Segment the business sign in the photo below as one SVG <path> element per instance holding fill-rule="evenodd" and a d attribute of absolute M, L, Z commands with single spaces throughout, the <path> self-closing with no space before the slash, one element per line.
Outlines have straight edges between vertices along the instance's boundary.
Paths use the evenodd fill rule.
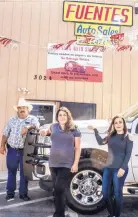
<path fill-rule="evenodd" d="M 47 65 L 47 70 L 46 77 L 50 78 L 52 80 L 61 80 L 76 81 L 97 82 L 102 82 L 103 66 L 103 53 L 99 52 L 98 53 L 92 52 L 92 49 L 88 46 L 81 46 L 74 44 L 73 44 L 66 50 L 67 49 L 61 47 L 55 50 L 51 49 L 54 45 L 55 44 L 48 44 Z"/>
<path fill-rule="evenodd" d="M 76 23 L 75 26 L 75 35 L 78 36 L 89 34 L 95 35 L 110 36 L 116 34 L 118 34 L 120 31 L 120 27 L 118 26 L 101 25 L 93 24 L 88 24 Z"/>
<path fill-rule="evenodd" d="M 82 36 L 78 36 L 76 37 L 77 41 L 77 44 L 80 45 L 87 46 L 85 45 L 90 46 L 107 46 L 111 45 L 111 40 L 110 39 L 102 38 L 94 38 L 90 36 L 90 37 L 83 38 L 85 37 Z"/>
<path fill-rule="evenodd" d="M 102 25 L 92 24 L 88 24 L 76 23 L 75 26 L 75 34 L 78 42 L 77 43 L 77 44 L 86 45 L 91 45 L 96 46 L 96 45 L 100 46 L 107 45 L 107 46 L 109 45 L 108 40 L 110 43 L 110 36 L 113 35 L 120 33 L 120 27 L 118 26 Z M 87 39 L 85 43 L 84 36 L 84 35 L 87 36 Z M 89 39 L 88 40 L 88 35 L 90 35 Z M 95 38 L 94 38 L 90 36 L 95 36 Z"/>
<path fill-rule="evenodd" d="M 63 21 L 70 22 L 87 23 L 91 23 L 109 25 L 129 26 L 132 26 L 133 24 L 133 7 L 131 6 L 108 4 L 95 3 L 87 2 L 68 1 L 64 1 L 63 4 Z"/>

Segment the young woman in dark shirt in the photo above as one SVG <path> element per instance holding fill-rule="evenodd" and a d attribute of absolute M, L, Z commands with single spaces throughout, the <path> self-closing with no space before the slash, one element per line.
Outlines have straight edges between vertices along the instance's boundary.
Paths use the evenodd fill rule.
<path fill-rule="evenodd" d="M 53 216 L 54 217 L 65 217 L 66 193 L 71 176 L 71 173 L 74 173 L 78 171 L 78 165 L 80 157 L 81 149 L 80 144 L 80 140 L 81 134 L 79 130 L 74 123 L 73 120 L 71 113 L 67 108 L 63 107 L 62 107 L 57 111 L 56 116 L 57 123 L 52 124 L 49 130 L 42 130 L 41 129 L 40 134 L 45 136 L 49 134 L 51 137 L 52 144 L 50 152 L 49 165 L 51 171 L 51 175 L 53 183 L 54 190 L 55 204 L 55 212 Z"/>
<path fill-rule="evenodd" d="M 107 159 L 106 166 L 104 169 L 102 185 L 102 189 L 103 197 L 106 203 L 107 209 L 109 213 L 109 217 L 119 217 L 121 213 L 123 202 L 123 189 L 124 183 L 128 173 L 128 163 L 130 159 L 132 151 L 133 143 L 129 136 L 127 132 L 127 129 L 125 121 L 122 117 L 118 116 L 115 116 L 112 120 L 112 121 L 108 130 L 108 134 L 106 138 L 101 138 L 96 128 L 92 126 L 88 126 L 88 128 L 94 130 L 95 136 L 97 141 L 99 145 L 103 145 L 108 144 L 108 155 Z M 112 194 L 112 189 L 114 194 L 113 196 Z M 112 188 L 113 185 L 113 189 Z"/>

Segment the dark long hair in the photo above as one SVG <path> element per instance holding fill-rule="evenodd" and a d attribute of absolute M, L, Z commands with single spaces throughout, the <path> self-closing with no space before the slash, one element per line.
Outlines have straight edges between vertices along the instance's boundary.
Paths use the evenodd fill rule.
<path fill-rule="evenodd" d="M 57 112 L 56 115 L 56 121 L 59 122 L 58 119 L 59 112 L 62 111 L 66 113 L 67 115 L 67 123 L 65 125 L 65 130 L 64 128 L 65 132 L 68 132 L 73 130 L 77 127 L 76 126 L 73 121 L 72 115 L 68 108 L 64 107 L 60 107 Z"/>
<path fill-rule="evenodd" d="M 108 132 L 108 134 L 105 140 L 105 145 L 107 143 L 109 138 L 116 135 L 117 133 L 117 132 L 114 127 L 115 120 L 118 118 L 121 118 L 123 121 L 124 128 L 123 129 L 122 139 L 124 139 L 128 131 L 127 128 L 126 123 L 123 117 L 122 117 L 118 115 L 117 115 L 114 117 L 113 118 L 107 132 Z"/>

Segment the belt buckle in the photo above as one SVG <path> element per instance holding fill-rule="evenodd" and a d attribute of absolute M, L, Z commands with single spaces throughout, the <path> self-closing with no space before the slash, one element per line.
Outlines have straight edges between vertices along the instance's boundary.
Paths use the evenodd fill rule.
<path fill-rule="evenodd" d="M 18 148 L 15 148 L 16 151 L 18 151 Z"/>
<path fill-rule="evenodd" d="M 18 152 L 22 149 L 18 148 L 15 148 L 17 152 L 18 150 Z"/>

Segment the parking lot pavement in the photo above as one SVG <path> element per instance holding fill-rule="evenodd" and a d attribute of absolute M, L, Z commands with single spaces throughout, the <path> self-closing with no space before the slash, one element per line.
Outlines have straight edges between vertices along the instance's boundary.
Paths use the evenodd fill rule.
<path fill-rule="evenodd" d="M 19 199 L 18 196 L 18 192 L 16 192 L 16 196 L 14 201 L 8 202 L 6 202 L 5 198 L 6 194 L 5 190 L 6 186 L 6 182 L 4 181 L 0 181 L 0 217 L 45 217 L 52 216 L 53 212 L 54 212 L 53 199 L 52 197 L 48 197 L 47 193 L 39 188 L 39 186 L 38 182 L 30 182 L 29 185 L 29 196 L 31 197 L 31 201 L 25 202 Z M 127 194 L 124 198 L 124 210 L 121 217 L 137 217 L 138 215 L 138 196 L 128 197 L 128 195 Z M 88 217 L 76 213 L 73 211 L 69 209 L 68 208 L 66 213 L 70 215 L 70 217 Z M 103 212 L 93 215 L 93 217 L 106 217 L 107 213 L 105 209 Z M 18 181 L 17 183 L 17 189 L 18 187 Z"/>

